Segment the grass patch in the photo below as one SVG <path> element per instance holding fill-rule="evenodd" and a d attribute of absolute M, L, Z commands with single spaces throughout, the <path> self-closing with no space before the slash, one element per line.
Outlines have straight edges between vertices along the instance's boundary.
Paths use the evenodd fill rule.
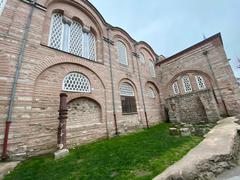
<path fill-rule="evenodd" d="M 23 180 L 32 179 L 36 180 L 39 179 L 45 180 L 52 179 L 64 180 L 69 179 L 79 179 L 83 180 L 87 179 L 92 180 L 103 180 L 114 179 L 118 180 L 125 179 L 139 179 L 143 180 L 151 179 L 157 175 L 169 166 L 178 160 L 201 141 L 202 137 L 175 137 L 169 135 L 168 130 L 170 124 L 163 123 L 161 124 L 146 130 L 128 135 L 101 141 L 86 145 L 80 146 L 74 149 L 70 150 L 70 155 L 62 159 L 55 161 L 52 155 L 37 157 L 32 158 L 21 163 L 17 166 L 15 170 L 5 177 L 6 180 L 13 179 Z"/>

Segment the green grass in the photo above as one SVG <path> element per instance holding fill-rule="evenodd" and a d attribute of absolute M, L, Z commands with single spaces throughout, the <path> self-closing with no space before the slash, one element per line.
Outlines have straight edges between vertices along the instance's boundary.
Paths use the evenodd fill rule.
<path fill-rule="evenodd" d="M 80 146 L 74 149 L 70 150 L 70 155 L 62 159 L 55 161 L 52 155 L 38 157 L 34 157 L 19 164 L 15 170 L 5 177 L 6 180 L 11 179 L 23 180 L 32 179 L 36 180 L 39 179 L 45 180 L 52 179 L 62 180 L 71 179 L 79 179 L 83 180 L 87 179 L 91 180 L 126 179 L 139 179 L 144 180 L 151 179 L 182 157 L 191 149 L 199 143 L 203 139 L 200 137 L 174 137 L 169 135 L 168 130 L 170 124 L 164 123 L 151 128 L 150 129 L 124 136 L 116 137 L 109 140 L 105 140 L 86 145 Z"/>

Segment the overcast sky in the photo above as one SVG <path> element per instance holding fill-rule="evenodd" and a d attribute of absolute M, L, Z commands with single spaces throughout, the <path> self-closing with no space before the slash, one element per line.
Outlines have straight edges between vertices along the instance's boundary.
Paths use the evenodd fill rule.
<path fill-rule="evenodd" d="M 195 44 L 203 39 L 203 35 L 209 37 L 219 32 L 221 32 L 226 52 L 236 76 L 240 77 L 240 69 L 236 69 L 238 56 L 240 59 L 240 0 L 171 0 L 165 1 L 167 0 L 89 0 L 99 11 L 109 24 L 120 27 L 127 31 L 135 40 L 139 41 L 143 40 L 150 44 L 157 54 L 162 54 L 167 57 L 168 57 L 186 48 Z"/>

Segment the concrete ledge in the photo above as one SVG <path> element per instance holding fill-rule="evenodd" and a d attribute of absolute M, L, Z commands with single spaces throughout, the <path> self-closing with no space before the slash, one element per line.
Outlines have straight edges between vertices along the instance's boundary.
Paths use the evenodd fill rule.
<path fill-rule="evenodd" d="M 20 164 L 20 161 L 17 161 L 13 162 L 4 162 L 0 163 L 0 180 L 2 180 L 4 177 L 6 175 L 15 168 L 18 164 L 19 162 Z"/>
<path fill-rule="evenodd" d="M 203 180 L 212 179 L 216 175 L 222 173 L 225 169 L 229 169 L 237 164 L 237 158 L 240 147 L 240 125 L 234 122 L 239 120 L 234 117 L 229 117 L 218 122 L 218 124 L 209 132 L 204 140 L 197 146 L 193 149 L 185 156 L 180 160 L 168 168 L 161 174 L 154 178 L 154 180 Z"/>

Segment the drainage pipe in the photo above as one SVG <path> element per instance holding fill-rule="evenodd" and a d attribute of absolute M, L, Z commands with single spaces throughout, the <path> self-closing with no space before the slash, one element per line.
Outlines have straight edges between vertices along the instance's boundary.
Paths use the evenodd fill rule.
<path fill-rule="evenodd" d="M 107 30 L 107 40 L 106 40 L 108 44 L 109 61 L 110 65 L 110 74 L 111 80 L 112 96 L 112 101 L 113 111 L 114 121 L 115 131 L 115 135 L 116 135 L 120 134 L 118 132 L 118 128 L 116 114 L 115 99 L 114 86 L 113 77 L 112 64 L 111 51 L 110 44 L 114 45 L 112 44 L 114 43 L 110 40 L 109 31 L 110 27 L 108 27 Z"/>
<path fill-rule="evenodd" d="M 138 57 L 139 59 L 136 48 L 136 44 L 134 44 L 134 48 L 135 52 L 134 53 L 136 57 L 137 61 L 138 76 L 139 78 L 140 85 L 141 93 L 143 104 L 144 112 L 146 123 L 147 128 L 149 128 L 148 116 L 147 115 L 145 101 L 143 93 L 143 89 L 141 80 L 140 71 Z"/>
<path fill-rule="evenodd" d="M 3 149 L 1 158 L 2 160 L 6 160 L 8 157 L 7 153 L 8 141 L 8 137 L 9 133 L 10 125 L 12 121 L 13 107 L 16 94 L 17 81 L 18 81 L 20 73 L 20 71 L 24 57 L 27 41 L 31 23 L 33 14 L 34 8 L 36 1 L 37 0 L 33 0 L 28 2 L 31 6 L 31 8 L 27 19 L 26 24 L 24 28 L 24 33 L 22 39 L 20 43 L 19 55 L 17 61 L 16 70 L 14 80 L 12 85 L 10 101 L 9 100 L 9 105 L 8 109 L 7 118 L 5 126 L 4 140 L 3 145 Z"/>
<path fill-rule="evenodd" d="M 204 51 L 203 54 L 203 56 L 204 54 L 207 60 L 208 64 L 208 65 L 212 75 L 218 91 L 219 91 L 219 93 L 221 100 L 223 104 L 223 107 L 227 116 L 229 117 L 230 116 L 227 108 L 222 94 L 219 87 L 217 80 L 215 76 L 215 74 L 213 70 L 212 66 L 210 62 L 210 60 L 208 56 L 208 51 Z M 214 92 L 214 87 L 213 90 Z M 214 93 L 215 95 L 215 92 Z"/>

